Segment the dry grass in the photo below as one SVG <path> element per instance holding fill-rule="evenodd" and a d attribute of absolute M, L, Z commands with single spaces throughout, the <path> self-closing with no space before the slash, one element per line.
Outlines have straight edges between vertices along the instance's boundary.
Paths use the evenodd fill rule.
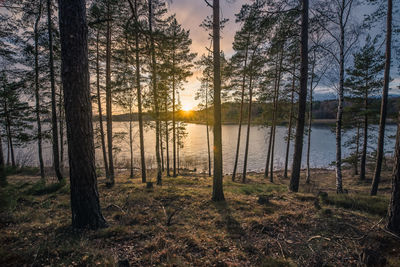
<path fill-rule="evenodd" d="M 212 178 L 195 175 L 187 175 L 176 178 L 164 178 L 164 185 L 148 191 L 138 178 L 131 180 L 123 173 L 116 178 L 115 188 L 107 189 L 103 180 L 98 181 L 103 213 L 111 227 L 97 231 L 77 232 L 70 228 L 70 214 L 68 185 L 46 194 L 31 194 L 36 177 L 9 177 L 10 186 L 0 193 L 10 192 L 9 203 L 5 200 L 0 217 L 0 266 L 20 266 L 24 265 L 41 266 L 99 265 L 116 266 L 119 260 L 127 259 L 132 266 L 307 266 L 325 265 L 332 266 L 360 265 L 365 251 L 376 251 L 383 257 L 369 260 L 376 266 L 384 259 L 387 265 L 398 266 L 400 262 L 400 243 L 379 229 L 385 222 L 378 223 L 382 217 L 379 212 L 372 212 L 368 208 L 371 203 L 364 198 L 369 188 L 369 182 L 361 183 L 346 173 L 344 183 L 349 192 L 352 205 L 348 206 L 321 200 L 317 195 L 322 188 L 334 200 L 334 173 L 326 170 L 314 170 L 311 185 L 301 185 L 301 192 L 297 194 L 287 193 L 287 180 L 277 174 L 276 183 L 271 184 L 262 179 L 262 175 L 254 174 L 249 175 L 247 184 L 228 182 L 229 176 L 225 180 L 225 203 L 214 203 L 210 201 Z M 385 176 L 381 185 L 382 202 L 386 200 L 389 181 Z M 269 200 L 269 204 L 258 204 L 258 195 L 265 195 Z M 367 209 L 355 209 L 362 198 Z"/>

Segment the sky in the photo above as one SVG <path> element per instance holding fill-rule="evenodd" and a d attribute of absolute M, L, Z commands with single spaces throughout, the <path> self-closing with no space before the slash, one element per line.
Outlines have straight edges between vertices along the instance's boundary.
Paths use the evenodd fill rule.
<path fill-rule="evenodd" d="M 171 14 L 175 13 L 178 21 L 186 30 L 190 30 L 190 36 L 193 42 L 191 47 L 192 51 L 197 53 L 199 58 L 202 54 L 206 54 L 206 47 L 210 47 L 211 43 L 207 32 L 199 26 L 206 17 L 211 15 L 212 9 L 205 4 L 204 0 L 174 0 L 169 5 L 169 10 Z M 242 5 L 251 2 L 248 0 L 220 0 L 221 10 L 221 14 L 223 18 L 228 18 L 229 20 L 222 32 L 221 49 L 228 58 L 233 54 L 232 44 L 235 33 L 240 27 L 240 25 L 235 23 L 235 15 L 239 12 Z M 200 77 L 200 73 L 194 69 L 194 75 L 188 79 L 188 83 L 184 84 L 184 89 L 181 93 L 181 100 L 183 109 L 187 110 L 195 108 L 198 103 L 194 98 L 196 90 L 200 87 L 200 82 L 196 79 Z"/>
<path fill-rule="evenodd" d="M 169 12 L 176 15 L 178 21 L 186 30 L 190 30 L 190 36 L 193 42 L 191 47 L 192 51 L 198 53 L 198 57 L 207 52 L 205 47 L 210 47 L 211 43 L 207 32 L 199 26 L 206 17 L 212 13 L 212 9 L 206 5 L 205 0 L 171 0 L 169 7 Z M 228 59 L 233 53 L 232 44 L 235 33 L 240 28 L 240 24 L 235 24 L 235 15 L 239 12 L 242 5 L 246 3 L 251 3 L 251 0 L 220 0 L 221 10 L 221 17 L 230 19 L 229 20 L 222 32 L 221 47 Z M 198 103 L 194 98 L 195 92 L 200 86 L 200 82 L 197 80 L 200 76 L 200 72 L 193 69 L 194 75 L 188 78 L 188 82 L 183 85 L 184 89 L 181 93 L 181 101 L 184 110 L 195 109 Z M 392 66 L 391 73 L 392 80 L 390 94 L 399 94 L 400 92 L 397 88 L 400 84 L 400 78 L 396 69 L 397 66 Z M 335 98 L 335 93 L 332 89 L 325 86 L 317 88 L 315 97 L 321 100 L 327 98 Z M 369 11 L 372 7 L 364 6 L 357 7 L 362 10 L 359 14 L 363 14 Z M 394 56 L 391 60 L 395 61 Z M 399 64 L 394 62 L 393 65 Z"/>

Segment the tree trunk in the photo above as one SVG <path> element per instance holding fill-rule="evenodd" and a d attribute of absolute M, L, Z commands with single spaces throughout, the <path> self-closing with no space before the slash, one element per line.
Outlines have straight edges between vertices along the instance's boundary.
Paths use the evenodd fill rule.
<path fill-rule="evenodd" d="M 309 106 L 308 123 L 308 134 L 307 139 L 308 137 L 307 148 L 307 157 L 306 162 L 307 160 L 307 166 L 306 183 L 309 184 L 310 182 L 311 171 L 310 168 L 310 152 L 311 144 L 312 120 L 313 100 L 313 90 L 314 74 L 316 57 L 315 54 L 315 49 L 313 52 L 313 59 L 311 75 L 310 88 L 310 102 Z"/>
<path fill-rule="evenodd" d="M 0 187 L 4 187 L 7 186 L 7 177 L 4 169 L 5 165 L 5 162 L 3 152 L 3 147 L 1 133 L 0 134 Z"/>
<path fill-rule="evenodd" d="M 152 73 L 152 80 L 154 104 L 155 119 L 156 129 L 156 146 L 155 148 L 157 168 L 157 185 L 162 185 L 161 161 L 160 152 L 160 128 L 159 115 L 158 98 L 157 83 L 157 79 L 156 74 L 157 76 L 155 50 L 153 35 L 152 24 L 152 0 L 148 0 L 149 8 L 149 15 L 148 19 L 149 25 L 150 41 L 151 59 L 152 65 L 151 63 Z"/>
<path fill-rule="evenodd" d="M 129 113 L 130 117 L 129 124 L 129 134 L 130 152 L 130 178 L 133 178 L 134 176 L 133 156 L 133 125 L 132 127 L 133 122 L 133 118 L 132 105 L 130 105 Z"/>
<path fill-rule="evenodd" d="M 141 81 L 140 68 L 139 37 L 139 33 L 137 28 L 135 31 L 135 52 L 136 74 L 136 84 L 137 90 L 138 112 L 139 129 L 140 145 L 140 149 L 141 167 L 142 183 L 146 183 L 146 165 L 145 160 L 144 141 L 143 118 L 142 110 Z M 135 0 L 135 15 L 136 19 L 138 17 L 137 10 L 138 9 L 137 4 L 137 0 Z M 138 24 L 138 21 L 135 21 L 136 24 Z"/>
<path fill-rule="evenodd" d="M 64 123 L 64 117 L 63 102 L 63 98 L 62 89 L 60 85 L 59 98 L 59 124 L 60 146 L 60 169 L 61 173 L 63 173 L 64 165 Z"/>
<path fill-rule="evenodd" d="M 243 70 L 243 75 L 242 86 L 241 97 L 239 119 L 238 134 L 236 152 L 235 158 L 234 167 L 232 175 L 232 181 L 235 181 L 235 179 L 237 168 L 239 154 L 241 137 L 241 131 L 243 116 L 243 111 L 244 95 L 246 79 L 247 57 L 248 59 L 248 44 L 247 42 L 245 53 L 244 65 Z"/>
<path fill-rule="evenodd" d="M 220 51 L 220 5 L 219 0 L 213 0 L 213 64 L 214 80 L 213 78 L 214 86 L 214 150 L 213 148 L 214 154 L 213 186 L 212 199 L 214 201 L 224 201 L 223 184 L 223 172 L 222 149 L 222 140 L 221 117 L 221 86 Z"/>
<path fill-rule="evenodd" d="M 53 57 L 53 43 L 51 13 L 51 0 L 47 0 L 47 14 L 48 24 L 49 50 L 49 65 L 50 73 L 51 93 L 51 97 L 52 119 L 52 139 L 53 157 L 55 172 L 57 178 L 60 182 L 63 178 L 62 174 L 60 170 L 59 155 L 58 133 L 57 120 L 56 102 L 55 81 L 54 66 Z"/>
<path fill-rule="evenodd" d="M 177 177 L 176 162 L 176 125 L 175 114 L 176 110 L 175 99 L 176 88 L 175 87 L 175 71 L 173 71 L 172 76 L 172 81 L 173 101 L 172 105 L 173 109 L 172 115 L 173 135 L 173 177 Z M 173 70 L 175 67 L 175 44 L 173 39 L 173 58 L 172 62 L 173 66 Z"/>
<path fill-rule="evenodd" d="M 269 141 L 268 148 L 267 159 L 264 174 L 264 178 L 267 178 L 269 175 L 269 170 L 272 144 L 273 136 L 273 120 L 272 118 L 270 132 L 269 137 Z M 275 107 L 276 96 L 278 77 L 278 59 L 277 59 L 275 71 L 274 90 L 273 100 L 272 102 L 274 109 Z"/>
<path fill-rule="evenodd" d="M 177 174 L 179 174 L 180 166 L 180 159 L 179 155 L 180 151 L 179 146 L 180 148 L 180 135 L 179 130 L 180 124 L 178 121 L 178 127 L 177 142 L 177 159 L 176 157 L 177 163 Z"/>
<path fill-rule="evenodd" d="M 168 120 L 166 117 L 165 124 L 165 129 L 166 133 L 165 135 L 166 141 L 165 139 L 166 147 L 166 162 L 167 176 L 170 177 L 170 169 L 169 160 L 170 162 L 169 155 L 169 137 Z M 169 110 L 165 111 L 168 112 L 168 111 Z"/>
<path fill-rule="evenodd" d="M 366 93 L 364 103 L 365 114 L 364 117 L 364 122 L 363 141 L 363 145 L 361 158 L 360 169 L 360 180 L 365 180 L 366 164 L 367 149 L 368 143 L 368 97 L 368 92 L 366 89 Z"/>
<path fill-rule="evenodd" d="M 398 235 L 400 235 L 400 114 L 399 112 L 397 131 L 395 150 L 395 162 L 393 171 L 392 182 L 391 200 L 390 200 L 388 216 L 388 221 L 387 228 Z"/>
<path fill-rule="evenodd" d="M 356 142 L 356 150 L 355 154 L 354 169 L 355 175 L 358 175 L 358 162 L 359 148 L 360 132 L 360 127 L 359 123 L 357 123 L 357 127 Z"/>
<path fill-rule="evenodd" d="M 42 10 L 42 0 L 39 1 L 38 13 L 35 22 L 34 26 L 35 58 L 35 109 L 37 125 L 37 129 L 38 151 L 38 156 L 40 171 L 41 180 L 45 182 L 45 175 L 43 158 L 42 145 L 42 130 L 40 114 L 40 99 L 39 76 L 39 65 L 38 61 L 39 53 L 38 45 L 39 39 L 38 28 L 41 16 Z"/>
<path fill-rule="evenodd" d="M 163 137 L 162 139 L 163 133 L 161 125 L 161 120 L 160 122 L 160 129 L 159 133 L 160 137 L 159 138 L 160 146 L 161 162 L 161 167 L 163 173 L 165 171 L 164 156 L 164 152 Z"/>
<path fill-rule="evenodd" d="M 107 138 L 108 151 L 109 171 L 109 180 L 108 185 L 113 186 L 115 182 L 114 170 L 113 153 L 113 141 L 112 118 L 112 109 L 111 74 L 111 51 L 112 39 L 111 27 L 110 7 L 108 2 L 107 4 L 107 22 L 106 29 L 107 27 L 106 34 L 106 116 Z"/>
<path fill-rule="evenodd" d="M 382 166 L 382 162 L 384 154 L 384 148 L 385 130 L 387 110 L 388 94 L 390 79 L 391 48 L 392 30 L 392 0 L 388 0 L 387 20 L 386 39 L 386 50 L 385 61 L 384 84 L 382 94 L 381 106 L 380 115 L 379 134 L 378 138 L 377 153 L 376 164 L 372 186 L 371 191 L 371 195 L 376 195 L 378 190 L 378 186 L 380 181 L 380 177 Z"/>
<path fill-rule="evenodd" d="M 339 70 L 339 78 L 338 101 L 338 105 L 336 123 L 336 190 L 338 194 L 343 193 L 342 178 L 342 165 L 341 150 L 342 146 L 341 144 L 342 136 L 342 121 L 343 113 L 344 91 L 344 47 L 345 43 L 344 36 L 345 32 L 344 31 L 344 26 L 340 24 L 340 47 Z"/>
<path fill-rule="evenodd" d="M 283 55 L 283 47 L 280 54 L 280 59 L 278 71 L 277 82 L 276 88 L 274 106 L 273 117 L 272 126 L 273 124 L 272 137 L 271 157 L 270 170 L 270 180 L 271 184 L 273 182 L 274 168 L 274 152 L 275 142 L 276 128 L 276 124 L 278 108 L 279 93 L 282 69 Z"/>
<path fill-rule="evenodd" d="M 107 180 L 111 179 L 110 178 L 108 165 L 106 147 L 105 143 L 104 130 L 103 123 L 102 106 L 101 102 L 100 85 L 100 67 L 99 60 L 100 56 L 99 49 L 99 37 L 100 31 L 98 28 L 97 32 L 96 41 L 96 79 L 97 95 L 98 113 L 99 119 L 100 137 L 101 141 L 103 158 L 106 177 Z"/>
<path fill-rule="evenodd" d="M 295 64 L 294 62 L 293 67 L 292 83 L 291 96 L 291 102 L 290 113 L 288 129 L 287 140 L 286 150 L 285 163 L 284 174 L 284 178 L 288 178 L 288 166 L 290 147 L 291 139 L 292 125 L 293 119 L 294 105 L 294 101 L 295 81 Z"/>
<path fill-rule="evenodd" d="M 246 183 L 247 166 L 248 156 L 249 145 L 250 135 L 251 124 L 252 106 L 252 100 L 253 94 L 252 81 L 253 77 L 251 68 L 250 67 L 250 72 L 249 91 L 249 95 L 248 114 L 248 121 L 246 137 L 246 144 L 245 149 L 244 160 L 242 176 L 242 183 Z"/>
<path fill-rule="evenodd" d="M 207 141 L 208 159 L 208 172 L 210 178 L 211 176 L 211 158 L 210 145 L 209 130 L 209 126 L 208 109 L 208 85 L 207 83 L 206 96 L 206 102 L 205 106 L 206 110 L 206 125 L 207 137 Z"/>
<path fill-rule="evenodd" d="M 289 189 L 294 192 L 298 192 L 300 176 L 302 154 L 303 144 L 304 126 L 305 122 L 305 116 L 307 97 L 308 64 L 308 14 L 309 0 L 302 0 L 302 13 L 301 36 L 301 57 L 300 80 L 300 87 L 298 111 L 295 140 L 294 154 L 293 158 L 291 178 L 290 182 Z"/>
<path fill-rule="evenodd" d="M 87 37 L 86 9 L 84 0 L 59 0 L 59 15 L 61 42 L 62 74 L 67 130 L 70 176 L 72 223 L 73 227 L 78 228 L 88 228 L 95 229 L 106 226 L 106 222 L 101 212 L 97 187 L 97 181 L 95 165 L 95 156 L 93 134 L 91 101 L 90 98 Z"/>

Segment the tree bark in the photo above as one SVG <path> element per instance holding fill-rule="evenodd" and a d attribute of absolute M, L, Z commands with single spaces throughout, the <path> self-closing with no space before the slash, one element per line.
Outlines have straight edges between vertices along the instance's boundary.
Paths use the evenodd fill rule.
<path fill-rule="evenodd" d="M 101 227 L 105 227 L 106 223 L 101 212 L 97 187 L 97 180 L 95 166 L 95 157 L 92 120 L 92 110 L 91 106 L 89 82 L 88 52 L 87 37 L 88 33 L 86 21 L 86 8 L 84 0 L 59 0 L 59 15 L 61 42 L 62 74 L 62 78 L 64 94 L 64 101 L 66 117 L 70 174 L 72 224 L 74 228 L 86 228 L 97 229 Z"/>
<path fill-rule="evenodd" d="M 210 178 L 211 176 L 211 158 L 210 145 L 209 130 L 209 126 L 208 109 L 208 85 L 207 83 L 206 92 L 206 102 L 205 106 L 206 110 L 206 124 L 207 138 L 207 142 L 208 160 L 208 174 Z"/>
<path fill-rule="evenodd" d="M 280 88 L 281 76 L 282 72 L 283 52 L 283 46 L 280 55 L 280 59 L 278 71 L 277 83 L 276 88 L 274 106 L 273 117 L 272 126 L 273 124 L 272 137 L 271 155 L 270 170 L 270 180 L 271 184 L 273 182 L 274 168 L 274 154 L 275 142 L 276 128 L 276 124 L 278 108 L 279 92 Z"/>
<path fill-rule="evenodd" d="M 129 112 L 130 117 L 129 124 L 129 134 L 130 152 L 130 178 L 133 178 L 134 176 L 133 156 L 133 120 L 133 118 L 132 105 L 130 105 Z"/>
<path fill-rule="evenodd" d="M 220 5 L 219 0 L 213 0 L 213 67 L 214 77 L 213 81 L 214 85 L 214 143 L 214 155 L 213 184 L 212 201 L 225 201 L 223 190 L 223 172 L 222 149 L 222 139 L 221 116 L 221 86 L 220 51 Z"/>
<path fill-rule="evenodd" d="M 305 116 L 307 97 L 308 64 L 308 14 L 309 0 L 302 0 L 302 10 L 301 39 L 301 57 L 300 80 L 300 87 L 298 111 L 295 140 L 294 154 L 293 158 L 291 178 L 289 187 L 290 191 L 298 192 L 300 176 L 302 154 L 303 144 L 304 126 L 305 122 Z"/>
<path fill-rule="evenodd" d="M 242 176 L 242 183 L 246 183 L 247 166 L 248 156 L 249 147 L 250 133 L 251 125 L 252 105 L 252 101 L 253 93 L 252 82 L 253 76 L 251 68 L 250 67 L 250 72 L 249 91 L 249 95 L 248 114 L 248 121 L 246 137 L 246 144 L 245 149 L 244 160 Z"/>
<path fill-rule="evenodd" d="M 384 155 L 384 148 L 385 130 L 387 111 L 388 94 L 390 79 L 391 50 L 392 28 L 392 0 L 388 0 L 387 20 L 386 39 L 385 67 L 384 76 L 384 84 L 382 92 L 381 108 L 380 113 L 379 135 L 378 138 L 377 153 L 376 164 L 372 186 L 371 191 L 371 195 L 376 195 L 378 190 L 378 186 L 380 181 L 380 177 L 382 166 L 382 162 Z"/>
<path fill-rule="evenodd" d="M 354 157 L 355 159 L 353 164 L 354 170 L 354 174 L 357 175 L 358 175 L 358 160 L 359 152 L 360 134 L 360 126 L 358 122 L 357 121 L 356 130 L 357 128 L 356 135 L 356 149 Z"/>
<path fill-rule="evenodd" d="M 307 139 L 308 137 L 307 148 L 307 160 L 306 158 L 307 163 L 307 167 L 306 182 L 308 185 L 310 182 L 311 175 L 310 162 L 310 153 L 311 143 L 312 121 L 313 101 L 313 90 L 314 74 L 316 57 L 315 54 L 315 49 L 314 51 L 311 75 L 310 88 L 310 100 L 308 118 L 308 134 Z"/>
<path fill-rule="evenodd" d="M 56 99 L 54 66 L 53 53 L 53 42 L 52 29 L 51 4 L 51 0 L 47 0 L 47 13 L 48 25 L 49 51 L 49 65 L 50 73 L 51 93 L 51 97 L 52 119 L 52 142 L 54 167 L 57 178 L 60 182 L 63 178 L 62 174 L 60 170 L 59 153 L 58 131 L 57 120 Z"/>
<path fill-rule="evenodd" d="M 294 101 L 295 81 L 295 62 L 293 65 L 292 85 L 291 92 L 291 102 L 290 113 L 288 129 L 287 140 L 286 150 L 285 163 L 284 174 L 284 178 L 288 178 L 288 166 L 290 147 L 291 140 L 292 126 L 293 121 L 294 105 Z"/>
<path fill-rule="evenodd" d="M 245 53 L 244 63 L 243 72 L 242 86 L 241 97 L 240 107 L 238 132 L 237 143 L 235 159 L 233 172 L 232 175 L 232 181 L 235 181 L 235 179 L 237 168 L 239 154 L 241 137 L 241 131 L 243 116 L 244 93 L 245 90 L 246 76 L 247 61 L 248 55 L 248 41 L 247 43 Z"/>
<path fill-rule="evenodd" d="M 35 21 L 34 28 L 35 55 L 35 93 L 35 109 L 37 125 L 37 130 L 38 152 L 38 156 L 40 171 L 41 180 L 45 182 L 45 175 L 43 158 L 42 145 L 42 130 L 40 114 L 41 113 L 40 104 L 40 98 L 39 75 L 39 48 L 38 50 L 39 42 L 39 37 L 38 28 L 41 16 L 42 10 L 42 0 L 39 1 L 38 13 Z"/>
<path fill-rule="evenodd" d="M 135 48 L 136 78 L 137 95 L 138 107 L 138 115 L 139 127 L 140 147 L 141 169 L 142 183 L 146 183 L 146 164 L 145 160 L 144 141 L 143 118 L 142 107 L 141 84 L 140 65 L 139 38 L 139 34 L 138 29 L 136 29 L 135 34 Z M 138 9 L 137 4 L 137 0 L 135 0 L 135 18 L 139 17 L 138 16 L 137 9 Z M 136 24 L 138 24 L 138 21 L 135 21 Z"/>
<path fill-rule="evenodd" d="M 392 181 L 392 185 L 391 198 L 389 206 L 387 228 L 398 235 L 400 235 L 400 114 L 399 112 L 398 121 L 397 132 L 395 150 L 395 162 L 393 172 Z"/>
<path fill-rule="evenodd" d="M 364 118 L 364 122 L 363 141 L 363 145 L 361 158 L 360 167 L 360 177 L 359 177 L 361 181 L 365 180 L 366 165 L 366 161 L 368 142 L 368 91 L 367 89 L 365 93 L 364 106 L 364 113 L 365 111 Z"/>
<path fill-rule="evenodd" d="M 110 178 L 108 165 L 106 148 L 105 141 L 104 132 L 103 121 L 102 106 L 101 102 L 100 85 L 100 65 L 99 60 L 100 56 L 99 49 L 99 39 L 100 31 L 98 28 L 96 38 L 96 79 L 97 95 L 98 113 L 99 119 L 100 137 L 101 141 L 103 158 L 106 177 L 107 180 L 111 179 Z"/>
<path fill-rule="evenodd" d="M 156 129 L 156 146 L 155 148 L 157 168 L 157 185 L 162 185 L 161 159 L 160 156 L 160 130 L 159 113 L 158 98 L 157 83 L 157 79 L 156 74 L 157 76 L 155 50 L 153 34 L 152 25 L 152 20 L 153 15 L 152 10 L 152 0 L 148 0 L 149 10 L 149 15 L 148 19 L 149 25 L 150 41 L 151 59 L 152 65 L 151 63 L 152 73 L 152 80 L 154 104 L 155 119 Z"/>
<path fill-rule="evenodd" d="M 111 77 L 111 53 L 112 38 L 110 9 L 109 3 L 107 3 L 107 14 L 106 37 L 106 116 L 107 138 L 108 153 L 109 169 L 109 180 L 108 185 L 113 186 L 115 182 L 114 170 L 113 153 L 113 146 L 112 111 L 112 100 Z"/>
<path fill-rule="evenodd" d="M 167 176 L 170 177 L 170 169 L 169 160 L 170 162 L 169 155 L 169 135 L 168 122 L 168 118 L 166 118 L 165 123 L 165 127 L 166 135 L 165 133 L 166 153 L 166 162 Z M 168 111 L 169 110 L 166 110 L 166 114 Z"/>
<path fill-rule="evenodd" d="M 269 141 L 268 148 L 266 164 L 264 174 L 264 178 L 267 178 L 269 175 L 269 171 L 271 152 L 273 136 L 273 120 L 272 118 L 271 124 L 269 137 Z M 273 102 L 272 100 L 273 106 L 274 109 L 275 107 L 276 96 L 278 77 L 278 59 L 277 59 L 275 71 L 274 89 Z"/>

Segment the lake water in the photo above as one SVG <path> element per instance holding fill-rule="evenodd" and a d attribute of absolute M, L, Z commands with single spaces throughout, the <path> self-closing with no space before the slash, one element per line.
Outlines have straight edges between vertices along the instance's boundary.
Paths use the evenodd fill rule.
<path fill-rule="evenodd" d="M 207 155 L 206 126 L 198 124 L 186 124 L 187 135 L 183 142 L 184 146 L 180 151 L 181 167 L 205 171 L 207 167 Z M 335 135 L 330 126 L 313 126 L 311 137 L 311 168 L 328 168 L 335 159 Z M 249 154 L 248 159 L 248 171 L 254 171 L 259 172 L 264 170 L 265 166 L 268 146 L 269 128 L 258 126 L 251 126 Z M 113 122 L 113 131 L 116 136 L 114 144 L 116 150 L 114 154 L 117 167 L 124 168 L 129 160 L 128 122 Z M 235 156 L 238 125 L 222 125 L 224 173 L 232 173 Z M 276 137 L 274 163 L 275 169 L 283 169 L 285 160 L 287 127 L 279 125 L 276 130 Z M 25 147 L 16 149 L 16 159 L 23 165 L 37 165 L 37 146 L 35 142 Z M 155 168 L 155 134 L 153 129 L 145 127 L 145 148 L 147 168 Z M 386 132 L 387 140 L 385 146 L 386 153 L 391 155 L 394 145 L 394 138 L 389 137 L 395 135 L 396 125 L 388 125 Z M 134 121 L 134 160 L 136 167 L 140 167 L 139 154 L 139 144 L 138 123 Z M 238 172 L 242 171 L 247 125 L 242 125 L 242 133 L 241 146 L 238 165 Z M 43 150 L 45 166 L 51 166 L 52 160 L 51 145 L 45 141 Z M 99 146 L 96 150 L 96 164 L 101 167 L 103 160 Z M 343 144 L 355 134 L 355 129 L 345 132 L 343 139 Z M 307 139 L 305 134 L 302 166 L 305 167 Z M 370 151 L 376 148 L 376 137 L 371 137 L 369 144 Z M 351 153 L 348 148 L 343 147 L 343 158 Z M 372 125 L 370 133 L 376 136 L 377 127 Z M 291 142 L 289 168 L 293 151 L 293 141 Z M 172 161 L 172 145 L 170 141 L 170 161 Z M 210 144 L 212 147 L 212 130 L 210 130 Z M 65 161 L 67 165 L 67 150 L 65 146 Z M 165 136 L 162 142 L 165 149 Z M 96 122 L 94 128 L 99 127 Z"/>

